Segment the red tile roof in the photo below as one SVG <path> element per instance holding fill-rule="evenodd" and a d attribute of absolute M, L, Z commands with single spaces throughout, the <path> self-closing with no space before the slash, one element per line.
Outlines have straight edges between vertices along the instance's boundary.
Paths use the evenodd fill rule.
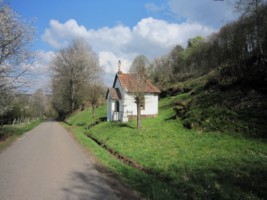
<path fill-rule="evenodd" d="M 148 80 L 141 79 L 136 76 L 136 74 L 125 74 L 121 72 L 120 72 L 116 74 L 116 79 L 115 77 L 114 84 L 115 84 L 117 78 L 119 80 L 124 90 L 135 93 L 136 92 L 155 93 L 160 93 L 160 90 L 155 86 Z M 114 85 L 113 86 L 114 88 Z"/>
<path fill-rule="evenodd" d="M 108 88 L 107 94 L 108 96 L 108 93 L 110 93 L 111 99 L 116 100 L 117 100 L 121 99 L 121 95 L 119 89 L 117 88 Z M 107 96 L 105 97 L 107 98 Z"/>

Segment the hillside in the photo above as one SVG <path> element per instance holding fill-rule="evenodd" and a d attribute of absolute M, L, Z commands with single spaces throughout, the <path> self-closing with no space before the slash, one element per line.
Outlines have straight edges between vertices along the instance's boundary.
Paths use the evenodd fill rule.
<path fill-rule="evenodd" d="M 250 76 L 250 81 L 246 80 L 244 77 L 237 75 L 233 77 L 229 75 L 223 77 L 222 73 L 229 69 L 215 70 L 207 74 L 172 86 L 165 90 L 162 95 L 165 96 L 174 96 L 179 95 L 179 97 L 175 103 L 174 108 L 176 112 L 175 117 L 180 119 L 185 127 L 190 129 L 194 128 L 200 131 L 215 131 L 235 135 L 244 135 L 250 137 L 265 138 L 267 137 L 266 133 L 267 125 L 264 120 L 267 118 L 267 92 L 262 88 L 266 88 L 266 80 L 262 81 L 259 76 Z M 252 73 L 247 70 L 244 74 L 248 75 Z M 260 76 L 260 72 L 257 72 Z"/>
<path fill-rule="evenodd" d="M 265 140 L 250 137 L 263 137 L 266 126 L 263 122 L 266 116 L 265 96 L 261 93 L 250 88 L 246 91 L 238 84 L 234 87 L 222 87 L 222 80 L 218 79 L 218 73 L 214 71 L 212 73 L 174 85 L 163 92 L 159 107 L 159 117 L 142 120 L 143 126 L 142 130 L 137 130 L 135 121 L 127 123 L 118 123 L 102 122 L 89 129 L 85 129 L 93 122 L 90 109 L 72 116 L 67 121 L 71 125 L 77 139 L 99 158 L 100 162 L 122 178 L 122 180 L 141 193 L 142 196 L 151 199 L 263 199 L 267 197 L 266 189 L 267 165 L 267 146 Z M 106 149 L 110 149 L 121 156 L 137 163 L 142 168 L 137 169 L 127 165 L 110 154 Z M 98 108 L 98 117 L 105 117 L 105 106 Z M 101 145 L 97 144 L 87 136 L 95 138 Z"/>

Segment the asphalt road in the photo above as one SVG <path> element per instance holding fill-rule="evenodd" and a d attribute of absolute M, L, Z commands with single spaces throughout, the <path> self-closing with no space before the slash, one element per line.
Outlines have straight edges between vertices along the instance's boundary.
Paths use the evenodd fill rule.
<path fill-rule="evenodd" d="M 97 199 L 101 200 L 107 199 L 109 200 L 117 198 L 113 190 L 106 183 L 101 174 L 95 169 L 93 164 L 88 156 L 73 139 L 67 131 L 56 122 L 45 122 L 26 134 L 21 138 L 0 154 L 0 200 L 80 200 Z"/>

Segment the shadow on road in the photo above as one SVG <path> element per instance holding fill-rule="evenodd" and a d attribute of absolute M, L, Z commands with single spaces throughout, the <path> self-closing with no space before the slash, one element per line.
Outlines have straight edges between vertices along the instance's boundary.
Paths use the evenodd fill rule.
<path fill-rule="evenodd" d="M 117 199 L 111 188 L 101 179 L 99 173 L 93 168 L 89 166 L 86 166 L 85 170 L 81 172 L 73 171 L 69 176 L 70 180 L 71 179 L 70 183 L 67 187 L 63 188 L 63 190 L 65 194 L 65 199 L 67 200 L 78 199 L 80 200 L 97 199 L 112 200 Z"/>

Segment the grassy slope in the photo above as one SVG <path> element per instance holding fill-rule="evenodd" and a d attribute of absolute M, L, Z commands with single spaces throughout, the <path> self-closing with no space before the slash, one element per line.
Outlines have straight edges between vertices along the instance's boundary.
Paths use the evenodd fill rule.
<path fill-rule="evenodd" d="M 94 122 L 96 120 L 92 118 L 92 113 L 91 109 L 87 109 L 81 112 L 78 112 L 69 117 L 67 120 L 68 123 L 75 126 L 80 126 L 82 127 L 90 124 Z M 96 118 L 106 117 L 106 107 L 105 105 L 103 106 L 99 106 L 101 107 L 97 108 L 96 114 Z"/>
<path fill-rule="evenodd" d="M 165 98 L 160 101 L 160 112 L 158 118 L 148 119 L 143 119 L 143 127 L 141 131 L 135 130 L 135 122 L 131 122 L 126 124 L 104 122 L 86 131 L 86 134 L 91 134 L 109 146 L 113 148 L 122 154 L 157 172 L 169 176 L 170 180 L 163 182 L 136 170 L 122 164 L 112 158 L 103 150 L 83 135 L 84 130 L 82 126 L 76 127 L 76 135 L 82 143 L 85 143 L 100 159 L 103 163 L 111 168 L 119 174 L 133 187 L 141 192 L 144 196 L 154 199 L 201 199 L 205 198 L 212 199 L 257 199 L 266 198 L 267 195 L 265 186 L 267 174 L 267 146 L 264 141 L 239 137 L 212 132 L 207 133 L 194 130 L 188 130 L 183 127 L 181 121 L 172 118 L 175 114 L 172 108 L 177 100 L 184 100 L 188 98 L 188 93 Z M 77 124 L 81 121 L 90 123 L 92 120 L 88 111 L 77 114 L 68 120 L 71 124 Z M 105 116 L 105 107 L 103 106 L 99 111 L 99 116 Z"/>
<path fill-rule="evenodd" d="M 189 101 L 190 105 L 188 110 L 182 118 L 183 124 L 187 127 L 192 127 L 199 130 L 206 131 L 218 131 L 234 135 L 242 135 L 257 138 L 267 138 L 266 130 L 267 126 L 265 122 L 267 117 L 267 94 L 260 90 L 260 88 L 253 87 L 241 81 L 237 82 L 232 80 L 233 78 L 222 77 L 217 71 L 214 71 L 209 74 L 183 83 L 181 87 L 190 88 L 190 92 L 183 101 Z"/>

